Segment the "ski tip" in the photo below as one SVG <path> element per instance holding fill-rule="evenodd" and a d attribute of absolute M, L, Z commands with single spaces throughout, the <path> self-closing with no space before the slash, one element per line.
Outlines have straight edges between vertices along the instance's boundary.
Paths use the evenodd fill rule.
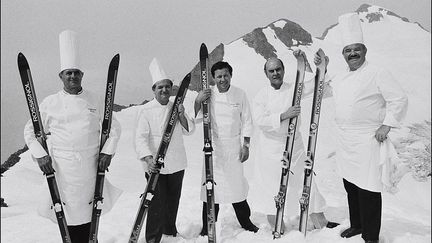
<path fill-rule="evenodd" d="M 28 63 L 23 53 L 19 52 L 18 56 L 17 57 L 17 61 L 19 66 L 28 66 Z"/>
<path fill-rule="evenodd" d="M 206 56 L 208 55 L 208 51 L 206 45 L 203 43 L 202 42 L 200 49 L 200 56 Z"/>
<path fill-rule="evenodd" d="M 119 64 L 120 55 L 118 54 L 116 54 L 112 59 L 110 63 L 110 66 L 114 65 L 118 66 Z"/>
<path fill-rule="evenodd" d="M 186 76 L 182 79 L 185 80 L 190 80 L 191 78 L 191 73 L 190 73 L 186 74 Z"/>

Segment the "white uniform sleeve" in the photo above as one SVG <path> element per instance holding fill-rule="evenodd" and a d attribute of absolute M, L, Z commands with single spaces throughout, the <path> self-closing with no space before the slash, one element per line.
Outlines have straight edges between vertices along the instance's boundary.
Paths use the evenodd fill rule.
<path fill-rule="evenodd" d="M 135 140 L 135 148 L 138 160 L 139 159 L 140 159 L 147 156 L 152 155 L 152 154 L 149 143 L 150 141 L 150 125 L 148 120 L 146 119 L 145 114 L 142 110 L 138 116 L 138 120 L 136 125 Z"/>
<path fill-rule="evenodd" d="M 250 107 L 249 102 L 245 93 L 243 91 L 242 93 L 242 105 L 241 120 L 241 124 L 242 128 L 241 129 L 241 133 L 243 137 L 251 137 L 253 133 L 253 128 L 252 115 Z"/>
<path fill-rule="evenodd" d="M 257 125 L 261 130 L 270 132 L 271 131 L 277 131 L 281 126 L 280 117 L 281 113 L 271 113 L 267 110 L 265 106 L 266 102 L 266 93 L 262 92 L 263 93 L 259 92 L 255 97 L 253 103 L 253 118 Z"/>
<path fill-rule="evenodd" d="M 188 130 L 187 130 L 182 126 L 180 125 L 182 124 L 177 124 L 182 127 L 182 133 L 185 135 L 191 135 L 195 130 L 195 123 L 194 119 L 190 118 L 189 114 L 191 113 L 185 112 L 185 116 L 188 124 Z"/>
<path fill-rule="evenodd" d="M 383 97 L 386 102 L 386 115 L 384 119 L 383 124 L 393 127 L 400 127 L 401 123 L 405 116 L 407 111 L 408 105 L 408 100 L 407 96 L 399 84 L 390 72 L 383 70 L 378 74 L 377 81 L 378 89 L 379 89 Z"/>
<path fill-rule="evenodd" d="M 113 111 L 113 115 L 112 120 L 110 133 L 108 138 L 105 143 L 101 152 L 102 153 L 110 155 L 112 155 L 115 153 L 119 139 L 120 139 L 121 132 L 121 128 L 120 124 L 116 118 L 116 115 Z"/>
<path fill-rule="evenodd" d="M 34 133 L 34 129 L 31 120 L 30 121 L 29 119 L 24 128 L 24 140 L 28 147 L 30 152 L 34 158 L 41 158 L 47 155 L 49 155 L 48 154 L 37 140 Z M 46 110 L 45 106 L 46 102 L 45 100 L 40 104 L 39 108 L 42 121 L 42 124 L 45 132 L 50 130 L 46 121 Z"/>

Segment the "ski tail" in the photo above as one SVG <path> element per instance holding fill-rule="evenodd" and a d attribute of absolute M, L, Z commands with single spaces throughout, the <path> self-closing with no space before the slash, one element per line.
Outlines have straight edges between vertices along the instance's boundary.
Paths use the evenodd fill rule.
<path fill-rule="evenodd" d="M 312 107 L 309 135 L 307 151 L 307 160 L 305 161 L 303 190 L 302 195 L 299 201 L 300 205 L 300 212 L 299 229 L 306 237 L 307 229 L 307 225 L 309 204 L 312 182 L 314 160 L 315 158 L 315 151 L 317 139 L 320 113 L 321 109 L 321 104 L 324 92 L 325 64 L 324 60 L 320 65 L 317 66 L 315 78 L 315 84 Z M 323 51 L 319 49 L 317 54 L 321 57 L 321 61 L 325 59 L 325 55 Z"/>
<path fill-rule="evenodd" d="M 164 133 L 162 139 L 158 148 L 157 153 L 155 158 L 156 164 L 159 169 L 163 167 L 165 155 L 171 140 L 172 135 L 178 120 L 178 108 L 180 104 L 182 104 L 191 80 L 191 75 L 189 72 L 184 78 L 181 83 L 174 101 L 174 103 L 168 115 L 166 124 L 164 129 Z M 158 181 L 159 173 L 150 173 L 150 176 L 144 192 L 141 196 L 142 198 L 140 204 L 129 239 L 129 243 L 134 243 L 138 242 L 139 237 L 143 224 L 145 218 L 152 200 L 156 192 L 156 188 Z"/>
<path fill-rule="evenodd" d="M 100 152 L 109 136 L 111 129 L 112 116 L 114 101 L 119 62 L 120 57 L 117 53 L 112 59 L 109 66 L 108 73 L 105 98 L 104 109 L 101 132 Z M 105 171 L 98 168 L 97 170 L 95 188 L 94 197 L 92 202 L 93 204 L 92 216 L 89 237 L 89 243 L 96 243 L 100 218 L 102 212 L 103 198 L 103 189 L 104 183 Z"/>
<path fill-rule="evenodd" d="M 289 118 L 288 134 L 285 148 L 281 162 L 282 169 L 279 190 L 278 194 L 274 198 L 276 205 L 275 225 L 273 233 L 273 238 L 280 238 L 283 233 L 283 219 L 285 202 L 288 183 L 294 143 L 296 131 L 297 123 L 297 117 Z M 295 85 L 293 98 L 292 102 L 292 106 L 296 105 L 300 105 L 303 88 L 305 72 L 307 68 L 307 60 L 304 54 L 296 56 L 297 62 L 297 69 Z"/>
<path fill-rule="evenodd" d="M 216 218 L 215 213 L 214 190 L 214 185 L 215 185 L 213 173 L 213 159 L 212 155 L 213 151 L 212 143 L 211 126 L 210 109 L 209 100 L 205 100 L 202 104 L 203 120 L 204 142 L 204 149 L 203 147 L 204 155 L 205 170 L 206 178 L 204 184 L 206 188 L 207 214 L 207 219 L 208 241 L 210 243 L 216 242 Z M 200 75 L 201 79 L 202 89 L 206 89 L 209 88 L 209 75 L 208 71 L 209 67 L 208 56 L 208 51 L 206 45 L 202 42 L 200 49 Z"/>
<path fill-rule="evenodd" d="M 18 67 L 27 103 L 30 115 L 31 120 L 33 125 L 35 137 L 47 153 L 49 156 L 49 153 L 46 141 L 46 135 L 44 131 L 35 91 L 33 81 L 31 74 L 30 68 L 26 58 L 22 53 L 19 53 L 17 59 Z M 45 175 L 46 177 L 50 193 L 53 205 L 52 208 L 54 209 L 58 225 L 63 243 L 71 243 L 71 239 L 69 233 L 60 195 L 54 173 L 50 173 Z"/>

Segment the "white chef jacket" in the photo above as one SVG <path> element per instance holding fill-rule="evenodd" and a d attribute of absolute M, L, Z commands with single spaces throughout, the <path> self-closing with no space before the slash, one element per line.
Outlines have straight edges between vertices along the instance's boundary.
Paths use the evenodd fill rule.
<path fill-rule="evenodd" d="M 253 131 L 252 116 L 250 110 L 250 106 L 245 92 L 239 88 L 231 85 L 227 92 L 223 93 L 219 92 L 216 86 L 211 86 L 212 93 L 210 103 L 212 140 L 213 150 L 213 168 L 215 185 L 214 187 L 215 203 L 234 203 L 243 201 L 247 198 L 249 186 L 244 174 L 242 161 L 240 163 L 240 153 L 243 137 L 251 137 Z M 201 194 L 201 200 L 206 202 L 205 171 L 205 165 L 203 162 L 203 168 Z M 202 110 L 200 110 L 197 120 L 202 120 Z"/>
<path fill-rule="evenodd" d="M 47 141 L 61 197 L 64 204 L 64 209 L 68 225 L 77 225 L 87 223 L 91 221 L 92 206 L 95 184 L 99 151 L 101 123 L 103 118 L 104 106 L 102 100 L 93 93 L 85 90 L 76 95 L 70 94 L 63 90 L 45 98 L 39 107 L 42 121 L 45 132 L 49 133 Z M 47 154 L 35 137 L 32 124 L 29 119 L 24 129 L 24 139 L 33 157 L 40 158 Z M 110 135 L 100 153 L 114 155 L 121 132 L 121 126 L 113 114 Z M 103 213 L 108 212 L 121 194 L 121 190 L 111 185 L 106 178 L 104 185 L 103 195 L 104 199 Z M 38 210 L 41 215 L 56 221 L 54 212 L 49 208 L 52 204 L 51 199 L 47 196 L 46 201 Z"/>
<path fill-rule="evenodd" d="M 286 144 L 286 140 L 288 135 L 288 119 L 280 123 L 280 115 L 292 106 L 294 90 L 294 85 L 284 82 L 278 91 L 271 86 L 267 86 L 261 89 L 254 98 L 253 103 L 253 116 L 255 125 L 259 128 L 258 134 L 257 149 L 255 165 L 255 173 L 259 182 L 258 185 L 263 185 L 260 189 L 262 192 L 262 210 L 270 214 L 276 213 L 275 204 L 273 198 L 279 191 L 279 187 L 282 167 L 281 161 Z M 290 169 L 293 173 L 289 175 L 289 179 L 285 207 L 284 213 L 290 217 L 298 216 L 300 208 L 299 203 L 303 187 L 304 169 L 304 161 L 306 161 L 306 156 L 301 134 L 299 130 L 301 119 L 299 115 L 297 122 L 296 136 L 294 141 L 293 156 Z M 314 180 L 312 180 L 312 189 L 310 201 L 309 212 L 314 213 L 322 212 L 325 206 L 325 200 L 319 192 Z"/>
<path fill-rule="evenodd" d="M 138 119 L 136 124 L 135 141 L 135 148 L 138 159 L 151 155 L 156 159 L 157 150 L 161 141 L 167 119 L 174 102 L 170 101 L 165 105 L 161 105 L 155 98 L 149 102 L 143 105 L 141 109 L 138 112 Z M 171 174 L 183 170 L 187 167 L 187 160 L 183 138 L 183 134 L 188 135 L 192 134 L 195 128 L 195 122 L 185 113 L 188 124 L 188 131 L 177 121 L 178 123 L 175 127 L 164 161 L 164 167 L 161 167 L 160 174 Z M 147 162 L 141 161 L 145 171 L 148 171 Z"/>
<path fill-rule="evenodd" d="M 387 125 L 391 127 L 399 127 L 402 120 L 406 114 L 408 103 L 407 97 L 395 78 L 388 71 L 375 65 L 365 62 L 360 68 L 354 71 L 347 70 L 334 76 L 329 84 L 332 88 L 335 104 L 335 120 L 337 127 L 338 148 L 336 152 L 337 168 L 339 175 L 354 184 L 363 189 L 376 192 L 381 192 L 382 188 L 382 174 L 383 170 L 381 161 L 387 160 L 382 158 L 382 149 L 388 148 L 388 144 L 381 145 L 374 137 L 377 129 L 382 125 Z M 384 143 L 391 143 L 388 138 Z"/>

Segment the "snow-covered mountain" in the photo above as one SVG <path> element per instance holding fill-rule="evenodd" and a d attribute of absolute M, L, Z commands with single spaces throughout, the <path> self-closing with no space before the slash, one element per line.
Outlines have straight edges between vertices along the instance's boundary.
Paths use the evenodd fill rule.
<path fill-rule="evenodd" d="M 430 167 L 430 134 L 422 134 L 423 138 L 412 138 L 408 126 L 430 120 L 431 92 L 431 61 L 430 34 L 418 25 L 407 20 L 388 10 L 377 6 L 363 5 L 357 11 L 361 16 L 365 42 L 368 49 L 367 61 L 380 63 L 391 71 L 408 94 L 410 103 L 405 128 L 394 132 L 395 142 L 399 138 L 409 138 L 412 143 L 404 142 L 404 146 L 415 144 L 415 148 L 404 149 L 404 157 L 412 160 L 416 159 L 415 149 L 423 150 L 429 145 L 429 163 Z M 283 60 L 285 65 L 285 81 L 291 82 L 295 81 L 296 62 L 291 52 L 297 48 L 304 50 L 314 71 L 313 55 L 321 47 L 330 58 L 329 73 L 345 69 L 346 65 L 342 57 L 338 24 L 330 26 L 320 38 L 313 37 L 298 24 L 285 19 L 280 19 L 270 24 L 258 28 L 227 44 L 221 44 L 210 52 L 210 65 L 221 60 L 227 61 L 234 67 L 232 84 L 244 89 L 251 101 L 258 91 L 269 84 L 263 70 L 266 57 L 276 56 Z M 59 242 L 57 226 L 38 216 L 36 210 L 40 195 L 47 192 L 46 182 L 26 151 L 21 157 L 21 161 L 9 171 L 5 173 L 1 183 L 2 195 L 10 206 L 1 210 L 2 229 L 1 240 L 5 242 Z M 136 159 L 132 144 L 134 120 L 137 107 L 131 107 L 116 113 L 123 130 L 118 149 L 107 176 L 110 181 L 124 191 L 117 204 L 111 212 L 102 217 L 100 228 L 100 242 L 114 243 L 127 241 L 139 202 L 139 196 L 146 186 L 140 163 Z M 317 150 L 316 178 L 321 192 L 327 200 L 328 208 L 325 213 L 330 220 L 340 222 L 341 226 L 331 229 L 316 230 L 309 233 L 305 239 L 292 224 L 281 240 L 285 242 L 363 242 L 359 235 L 348 240 L 339 237 L 340 231 L 349 226 L 346 196 L 340 179 L 335 173 L 332 140 L 332 100 L 330 96 L 323 101 Z M 408 174 L 400 182 L 400 192 L 393 194 L 383 193 L 383 218 L 380 242 L 431 242 L 431 208 L 430 203 L 431 181 L 429 176 L 421 183 Z M 202 159 L 202 126 L 198 125 L 194 134 L 185 138 L 189 164 L 185 176 L 177 224 L 179 230 L 183 238 L 166 239 L 162 242 L 207 242 L 207 238 L 198 236 L 201 226 L 201 203 L 199 199 Z M 256 179 L 254 167 L 259 163 L 252 156 L 245 164 L 245 170 L 250 186 L 248 201 L 252 210 L 252 219 L 261 229 L 255 234 L 243 231 L 236 221 L 232 207 L 228 205 L 221 205 L 218 229 L 220 233 L 219 242 L 273 242 L 270 226 L 262 209 L 263 198 L 272 197 L 277 188 L 268 188 Z M 311 98 L 306 98 L 302 103 L 303 118 L 301 132 L 307 135 L 310 112 Z M 198 65 L 192 71 L 193 77 L 187 97 L 192 98 L 200 88 Z M 430 133 L 430 123 L 427 123 L 425 131 Z M 312 73 L 306 75 L 306 79 L 314 78 Z M 144 243 L 144 230 L 139 241 Z M 253 137 L 251 151 L 255 150 Z M 192 102 L 188 98 L 185 102 Z"/>

